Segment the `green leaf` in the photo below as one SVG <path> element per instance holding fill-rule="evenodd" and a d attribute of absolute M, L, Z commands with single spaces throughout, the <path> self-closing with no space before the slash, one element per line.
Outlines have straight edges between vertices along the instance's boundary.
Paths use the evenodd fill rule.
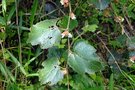
<path fill-rule="evenodd" d="M 131 40 L 127 39 L 127 43 L 126 43 L 128 47 L 129 50 L 135 50 L 135 35 L 134 37 L 130 37 Z"/>
<path fill-rule="evenodd" d="M 12 20 L 11 19 L 11 17 L 12 19 L 15 12 L 15 6 L 12 6 L 11 10 L 9 11 L 11 12 L 8 12 L 7 22 L 8 21 Z M 11 1 L 12 0 L 10 0 L 10 1 Z"/>
<path fill-rule="evenodd" d="M 86 32 L 90 31 L 91 32 L 95 32 L 98 27 L 96 24 L 92 24 L 94 25 L 85 25 L 82 29 Z"/>
<path fill-rule="evenodd" d="M 127 3 L 129 1 L 127 0 L 120 0 L 119 2 L 123 5 Z"/>
<path fill-rule="evenodd" d="M 9 69 L 8 70 L 7 66 L 5 66 L 1 61 L 0 64 L 0 70 L 2 74 L 7 78 L 5 79 L 11 79 L 14 83 L 15 81 L 15 79 L 13 75 Z"/>
<path fill-rule="evenodd" d="M 6 50 L 9 55 L 10 55 L 11 59 L 16 65 L 18 67 L 19 67 L 21 72 L 25 75 L 27 75 L 27 73 L 24 68 L 23 66 L 12 53 L 7 50 Z"/>
<path fill-rule="evenodd" d="M 31 11 L 30 22 L 30 26 L 34 25 L 33 24 L 34 18 L 37 8 L 38 4 L 38 0 L 34 0 Z"/>
<path fill-rule="evenodd" d="M 58 23 L 58 24 L 61 28 L 66 29 L 68 24 L 68 20 L 69 16 L 64 16 Z M 69 31 L 71 31 L 78 26 L 78 24 L 77 20 L 70 20 Z"/>
<path fill-rule="evenodd" d="M 47 59 L 48 57 L 48 59 L 54 57 L 60 58 L 61 56 L 61 54 L 62 50 L 61 50 L 57 47 L 52 47 L 48 49 Z"/>
<path fill-rule="evenodd" d="M 5 40 L 6 36 L 6 33 L 4 32 L 0 32 L 0 40 Z"/>
<path fill-rule="evenodd" d="M 111 74 L 110 79 L 109 86 L 109 90 L 114 90 L 113 86 L 114 88 L 114 82 L 113 78 L 114 78 L 113 74 Z"/>
<path fill-rule="evenodd" d="M 113 40 L 108 43 L 113 46 L 113 48 L 119 47 L 123 48 L 122 47 L 121 43 L 116 40 Z"/>
<path fill-rule="evenodd" d="M 103 69 L 103 65 L 102 64 L 99 60 L 100 59 L 95 52 L 96 52 L 96 49 L 85 41 L 83 40 L 81 40 L 76 43 L 75 44 L 73 48 L 73 52 L 70 52 L 68 56 L 68 63 L 69 65 L 72 69 L 80 74 L 86 74 L 84 73 L 92 74 Z"/>
<path fill-rule="evenodd" d="M 112 0 L 89 0 L 90 2 L 96 6 L 96 8 L 101 9 L 99 10 L 103 10 L 107 8 L 111 1 Z"/>
<path fill-rule="evenodd" d="M 134 15 L 135 17 L 135 10 L 134 12 L 135 6 L 135 4 L 131 4 L 127 7 L 128 17 L 134 18 L 133 19 L 135 19 Z"/>
<path fill-rule="evenodd" d="M 29 33 L 29 37 L 28 42 L 29 42 L 33 45 L 37 45 L 39 44 L 42 49 L 46 49 L 51 47 L 57 44 L 59 44 L 61 37 L 61 33 L 57 26 L 56 25 L 57 19 L 54 19 L 50 20 L 45 20 L 40 22 L 35 25 L 34 24 L 31 28 L 31 32 Z"/>
<path fill-rule="evenodd" d="M 89 77 L 87 75 L 81 76 L 83 75 L 75 74 L 77 75 L 72 75 L 73 77 L 72 76 L 73 83 L 70 83 L 70 86 L 73 87 L 74 90 L 90 90 L 88 89 L 90 86 L 94 86 L 95 84 L 93 80 Z"/>
<path fill-rule="evenodd" d="M 2 26 L 6 25 L 5 19 L 1 16 L 0 17 L 0 26 Z"/>
<path fill-rule="evenodd" d="M 42 64 L 44 68 L 39 70 L 39 79 L 42 85 L 43 84 L 47 84 L 47 82 L 50 86 L 55 84 L 59 81 L 62 80 L 64 75 L 60 69 L 59 62 L 57 58 L 52 58 L 50 59 L 49 59 L 42 63 Z"/>
<path fill-rule="evenodd" d="M 4 14 L 6 11 L 6 0 L 2 0 L 2 10 Z"/>
<path fill-rule="evenodd" d="M 15 83 L 8 83 L 7 88 L 6 86 L 6 90 L 21 90 L 23 89 L 19 88 L 19 86 Z"/>

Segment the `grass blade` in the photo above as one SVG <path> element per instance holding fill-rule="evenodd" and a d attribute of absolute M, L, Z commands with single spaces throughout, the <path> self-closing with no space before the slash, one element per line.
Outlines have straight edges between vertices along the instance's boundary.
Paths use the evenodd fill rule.
<path fill-rule="evenodd" d="M 109 90 L 113 90 L 114 85 L 113 74 L 111 74 L 109 84 Z"/>
<path fill-rule="evenodd" d="M 34 1 L 31 12 L 30 21 L 30 26 L 34 25 L 33 24 L 34 18 L 37 8 L 38 4 L 38 0 L 34 0 Z"/>
<path fill-rule="evenodd" d="M 27 75 L 27 73 L 22 65 L 13 55 L 14 54 L 11 54 L 7 49 L 7 52 L 10 56 L 12 60 L 16 65 L 16 66 L 20 67 L 20 71 L 25 75 Z"/>
<path fill-rule="evenodd" d="M 0 69 L 2 73 L 6 78 L 7 79 L 9 80 L 9 78 L 14 82 L 15 82 L 15 78 L 14 77 L 8 68 L 1 62 L 0 63 Z"/>

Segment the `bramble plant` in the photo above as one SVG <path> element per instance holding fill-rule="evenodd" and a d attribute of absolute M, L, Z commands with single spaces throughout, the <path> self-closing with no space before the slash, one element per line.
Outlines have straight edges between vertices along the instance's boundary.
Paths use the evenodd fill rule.
<path fill-rule="evenodd" d="M 121 90 L 134 90 L 135 86 L 135 76 L 134 74 L 135 66 L 134 62 L 135 58 L 135 34 L 134 30 L 135 10 L 135 0 L 2 0 L 0 5 L 1 9 L 0 15 L 0 47 L 1 45 L 0 54 L 0 90 L 66 90 Z"/>

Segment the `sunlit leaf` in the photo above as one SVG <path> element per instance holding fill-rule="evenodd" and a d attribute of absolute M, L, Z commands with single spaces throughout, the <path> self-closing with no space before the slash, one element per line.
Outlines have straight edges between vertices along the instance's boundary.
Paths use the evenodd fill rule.
<path fill-rule="evenodd" d="M 41 83 L 42 84 L 46 84 L 53 85 L 57 83 L 59 81 L 63 79 L 63 75 L 64 75 L 60 69 L 59 62 L 57 58 L 53 58 L 49 59 L 42 63 L 43 67 L 43 69 L 40 69 L 39 72 L 39 79 Z"/>
<path fill-rule="evenodd" d="M 54 45 L 59 43 L 61 38 L 61 33 L 57 26 L 56 25 L 57 20 L 55 19 L 51 20 L 48 20 L 42 21 L 38 23 L 37 24 L 32 26 L 31 28 L 31 32 L 29 33 L 29 37 L 28 42 L 32 44 L 33 45 L 37 45 L 39 44 L 42 49 L 46 49 L 51 47 L 54 46 Z"/>
<path fill-rule="evenodd" d="M 6 12 L 6 8 L 7 10 L 6 5 L 6 0 L 2 0 L 2 9 L 3 13 Z"/>
<path fill-rule="evenodd" d="M 68 58 L 68 63 L 71 68 L 75 71 L 81 74 L 87 73 L 90 74 L 94 73 L 103 69 L 103 65 L 102 64 L 99 60 L 100 59 L 95 52 L 96 52 L 96 49 L 85 41 L 81 40 L 82 41 L 78 41 L 77 44 L 76 42 L 73 48 L 73 52 L 70 52 Z"/>

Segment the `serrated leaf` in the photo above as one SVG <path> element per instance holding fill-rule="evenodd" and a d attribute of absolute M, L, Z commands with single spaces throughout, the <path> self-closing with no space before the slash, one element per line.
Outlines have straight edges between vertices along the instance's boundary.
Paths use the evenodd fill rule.
<path fill-rule="evenodd" d="M 57 58 L 52 58 L 50 59 L 49 59 L 42 63 L 43 67 L 43 69 L 40 69 L 38 73 L 39 73 L 39 80 L 41 83 L 42 84 L 49 84 L 50 86 L 55 84 L 59 81 L 62 80 L 64 75 L 60 69 L 59 64 L 59 62 Z"/>
<path fill-rule="evenodd" d="M 94 85 L 94 81 L 89 77 L 87 75 L 81 76 L 83 75 L 75 74 L 77 75 L 73 75 L 72 79 L 73 81 L 74 82 L 69 84 L 75 89 L 73 90 L 90 90 L 88 88 L 93 85 Z"/>
<path fill-rule="evenodd" d="M 103 9 L 107 8 L 111 1 L 112 0 L 89 0 L 90 2 L 96 6 L 96 8 L 100 9 L 101 10 L 105 10 Z"/>
<path fill-rule="evenodd" d="M 39 44 L 42 49 L 46 49 L 51 47 L 54 46 L 54 45 L 59 43 L 61 38 L 61 33 L 57 26 L 56 25 L 57 19 L 53 19 L 51 20 L 45 20 L 40 22 L 35 25 L 34 24 L 31 28 L 31 32 L 29 33 L 29 37 L 28 42 L 32 44 L 33 45 L 37 45 Z"/>
<path fill-rule="evenodd" d="M 95 32 L 98 27 L 96 24 L 92 24 L 94 25 L 86 25 L 82 28 L 85 32 L 90 31 L 91 32 Z"/>
<path fill-rule="evenodd" d="M 70 52 L 68 56 L 68 63 L 69 65 L 72 69 L 80 74 L 86 74 L 84 73 L 92 74 L 103 69 L 103 65 L 102 64 L 99 60 L 99 58 L 95 52 L 96 52 L 96 49 L 85 41 L 81 40 L 82 41 L 79 41 L 75 44 L 73 48 L 73 52 Z"/>

